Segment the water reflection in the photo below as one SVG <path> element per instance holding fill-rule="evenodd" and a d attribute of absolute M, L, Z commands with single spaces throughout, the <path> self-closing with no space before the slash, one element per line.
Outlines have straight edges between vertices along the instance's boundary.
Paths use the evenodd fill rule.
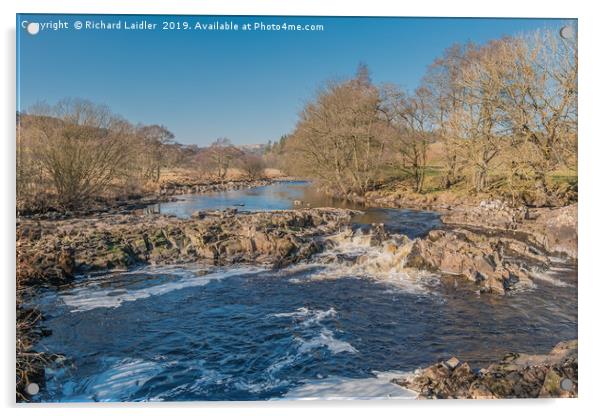
<path fill-rule="evenodd" d="M 303 181 L 287 181 L 254 188 L 202 194 L 193 194 L 177 196 L 177 201 L 158 204 L 147 208 L 146 213 L 173 215 L 183 218 L 188 218 L 198 211 L 211 210 L 220 210 L 231 208 L 247 211 L 264 211 L 298 209 L 310 207 L 330 207 L 362 210 L 365 214 L 355 218 L 355 224 L 360 227 L 367 226 L 374 223 L 383 223 L 390 231 L 406 234 L 412 238 L 423 235 L 440 224 L 439 216 L 436 212 L 409 210 L 366 207 L 364 205 L 332 198 L 317 190 L 311 183 Z"/>

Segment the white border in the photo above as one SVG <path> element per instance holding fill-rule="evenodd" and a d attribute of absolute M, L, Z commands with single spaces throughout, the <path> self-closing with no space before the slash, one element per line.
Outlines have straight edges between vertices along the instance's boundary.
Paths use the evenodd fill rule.
<path fill-rule="evenodd" d="M 170 412 L 175 415 L 210 413 L 237 415 L 243 412 L 254 415 L 288 414 L 297 415 L 342 413 L 352 415 L 363 415 L 373 411 L 379 414 L 421 413 L 428 414 L 448 414 L 485 413 L 495 415 L 526 411 L 565 415 L 587 412 L 597 407 L 596 400 L 602 390 L 601 373 L 600 298 L 602 278 L 597 260 L 600 256 L 600 215 L 598 207 L 602 205 L 601 176 L 600 114 L 602 92 L 600 88 L 600 45 L 602 21 L 592 2 L 503 0 L 492 2 L 460 0 L 425 0 L 393 3 L 381 0 L 360 1 L 350 0 L 164 0 L 158 5 L 156 1 L 124 0 L 22 0 L 11 3 L 7 1 L 0 2 L 3 34 L 2 75 L 2 123 L 4 135 L 1 140 L 2 191 L 2 234 L 0 251 L 2 258 L 2 296 L 4 308 L 1 321 L 3 330 L 0 379 L 2 403 L 10 414 L 18 410 L 20 414 L 43 412 L 47 415 L 85 414 L 131 414 L 141 412 L 160 415 Z M 579 350 L 581 361 L 579 376 L 579 400 L 511 400 L 501 401 L 331 402 L 211 403 L 189 403 L 136 405 L 14 406 L 14 399 L 14 203 L 15 67 L 15 16 L 16 12 L 29 13 L 97 13 L 176 14 L 384 16 L 563 17 L 579 17 L 579 106 L 580 179 L 579 242 Z"/>

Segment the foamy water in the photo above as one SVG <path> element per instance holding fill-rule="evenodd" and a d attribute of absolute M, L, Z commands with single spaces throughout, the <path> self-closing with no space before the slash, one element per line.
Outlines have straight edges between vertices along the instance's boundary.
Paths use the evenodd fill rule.
<path fill-rule="evenodd" d="M 364 230 L 347 230 L 327 239 L 325 250 L 308 261 L 278 271 L 253 267 L 219 268 L 194 266 L 146 267 L 128 272 L 116 272 L 78 280 L 62 290 L 43 289 L 32 299 L 47 318 L 43 323 L 51 332 L 36 348 L 64 354 L 69 360 L 48 369 L 47 385 L 38 397 L 39 401 L 121 401 L 319 399 L 412 399 L 416 395 L 390 381 L 446 357 L 457 356 L 477 367 L 498 359 L 509 351 L 544 353 L 559 341 L 576 338 L 576 287 L 564 278 L 575 270 L 555 262 L 547 273 L 534 277 L 538 280 L 537 295 L 520 291 L 504 297 L 475 293 L 474 287 L 448 287 L 435 275 L 405 269 L 405 261 L 411 243 L 397 234 L 378 243 Z"/>
<path fill-rule="evenodd" d="M 373 242 L 374 236 L 365 231 L 348 229 L 326 239 L 327 249 L 316 255 L 307 263 L 295 266 L 294 272 L 313 268 L 310 279 L 314 280 L 333 279 L 354 277 L 367 278 L 392 285 L 399 289 L 409 293 L 420 294 L 431 293 L 431 289 L 438 284 L 438 278 L 431 273 L 408 268 L 405 267 L 406 258 L 412 248 L 412 242 L 400 235 L 393 235 L 387 240 L 377 243 Z M 303 280 L 297 279 L 293 283 L 303 283 Z"/>
<path fill-rule="evenodd" d="M 199 268 L 150 267 L 139 271 L 116 273 L 116 279 L 134 275 L 140 278 L 147 279 L 150 286 L 138 289 L 124 289 L 118 286 L 118 282 L 103 281 L 102 284 L 95 282 L 83 281 L 74 288 L 67 291 L 60 296 L 60 300 L 71 309 L 71 312 L 81 312 L 99 308 L 117 308 L 125 302 L 130 302 L 155 296 L 160 296 L 176 290 L 205 285 L 212 281 L 226 278 L 234 275 L 258 273 L 264 270 L 260 268 L 234 268 L 226 270 L 220 269 L 209 271 Z M 165 276 L 166 274 L 172 276 L 167 280 L 154 278 L 157 274 Z M 153 280 L 157 281 L 153 286 Z"/>
<path fill-rule="evenodd" d="M 533 279 L 546 282 L 553 285 L 557 287 L 574 287 L 574 285 L 565 281 L 557 276 L 562 272 L 552 268 L 548 271 L 533 271 L 529 274 Z"/>
<path fill-rule="evenodd" d="M 337 313 L 335 309 L 331 308 L 327 310 L 312 310 L 304 307 L 288 313 L 277 313 L 272 316 L 279 318 L 291 318 L 294 324 L 300 328 L 306 328 L 314 326 L 319 327 L 319 332 L 314 336 L 308 339 L 298 336 L 294 337 L 299 344 L 298 353 L 302 354 L 323 347 L 328 348 L 332 353 L 337 354 L 345 352 L 354 353 L 358 352 L 350 343 L 337 339 L 333 331 L 323 326 L 322 321 L 327 318 L 335 318 Z"/>
<path fill-rule="evenodd" d="M 300 400 L 350 400 L 401 399 L 414 399 L 418 396 L 416 393 L 391 382 L 392 379 L 399 378 L 407 375 L 407 372 L 390 372 L 376 372 L 373 377 L 360 378 L 330 377 L 323 380 L 312 380 L 300 386 L 290 390 L 284 397 L 285 399 Z"/>

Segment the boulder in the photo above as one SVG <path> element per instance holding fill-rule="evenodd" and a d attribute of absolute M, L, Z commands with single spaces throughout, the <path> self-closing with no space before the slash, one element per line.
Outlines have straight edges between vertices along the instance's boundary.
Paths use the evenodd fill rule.
<path fill-rule="evenodd" d="M 534 241 L 542 245 L 548 252 L 565 256 L 572 259 L 577 259 L 578 251 L 578 204 L 573 204 L 568 206 L 559 208 L 537 210 L 534 214 L 535 218 L 533 221 L 526 221 L 520 228 L 529 233 L 533 236 Z"/>
<path fill-rule="evenodd" d="M 563 207 L 547 208 L 528 208 L 524 206 L 513 206 L 498 200 L 482 201 L 478 206 L 460 205 L 441 216 L 442 222 L 449 225 L 469 227 L 518 233 L 525 235 L 524 239 L 529 240 L 531 248 L 536 245 L 540 246 L 549 253 L 565 256 L 572 259 L 577 259 L 578 209 L 577 203 Z"/>
<path fill-rule="evenodd" d="M 527 273 L 518 272 L 521 266 L 511 260 L 505 260 L 504 243 L 498 238 L 494 238 L 464 230 L 457 229 L 452 231 L 436 230 L 431 232 L 424 238 L 415 240 L 411 250 L 407 256 L 405 265 L 409 267 L 458 276 L 462 277 L 477 284 L 481 291 L 502 294 L 511 289 L 520 282 L 531 283 Z"/>

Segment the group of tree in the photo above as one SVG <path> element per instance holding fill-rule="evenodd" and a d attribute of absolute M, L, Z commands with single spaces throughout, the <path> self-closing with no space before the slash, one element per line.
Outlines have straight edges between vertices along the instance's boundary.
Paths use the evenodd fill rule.
<path fill-rule="evenodd" d="M 303 109 L 293 132 L 266 146 L 263 153 L 246 151 L 222 137 L 206 147 L 180 145 L 168 128 L 160 125 L 136 125 L 112 113 L 108 107 L 77 99 L 65 99 L 54 105 L 36 105 L 25 113 L 17 114 L 17 198 L 20 206 L 54 204 L 66 208 L 80 206 L 93 198 L 136 193 L 160 183 L 166 168 L 185 168 L 224 182 L 234 167 L 253 180 L 263 175 L 266 164 L 294 175 L 315 179 L 340 196 L 362 195 L 389 181 L 401 181 L 415 192 L 422 193 L 434 189 L 450 190 L 461 189 L 476 193 L 493 193 L 523 200 L 539 198 L 545 202 L 556 192 L 553 174 L 559 172 L 577 178 L 577 38 L 566 39 L 553 32 L 545 31 L 518 37 L 507 37 L 482 44 L 453 45 L 431 64 L 418 88 L 409 92 L 393 84 L 374 85 L 366 65 L 360 65 L 353 79 L 328 82 Z"/>
<path fill-rule="evenodd" d="M 361 64 L 354 79 L 328 83 L 302 111 L 295 129 L 276 150 L 286 159 L 285 165 L 295 173 L 315 178 L 339 194 L 362 194 L 393 178 L 407 182 L 415 192 L 425 192 L 425 179 L 431 171 L 437 171 L 435 188 L 444 189 L 462 188 L 475 193 L 493 192 L 517 199 L 541 196 L 544 200 L 554 192 L 551 180 L 552 172 L 563 171 L 576 175 L 577 163 L 577 56 L 576 39 L 565 39 L 553 32 L 545 31 L 518 37 L 507 37 L 479 45 L 471 43 L 452 46 L 430 66 L 419 87 L 410 93 L 394 85 L 373 85 L 366 66 Z"/>
<path fill-rule="evenodd" d="M 163 125 L 135 125 L 112 113 L 108 107 L 79 99 L 64 99 L 54 105 L 37 104 L 25 113 L 17 114 L 17 202 L 19 211 L 41 210 L 53 207 L 68 209 L 80 207 L 95 198 L 122 197 L 154 189 L 159 186 L 165 169 L 182 168 L 199 176 L 223 181 L 231 168 L 237 167 L 249 177 L 255 179 L 262 175 L 264 166 L 263 158 L 243 152 L 234 146 L 226 139 L 218 139 L 208 147 L 188 146 L 177 143 L 172 133 Z"/>

